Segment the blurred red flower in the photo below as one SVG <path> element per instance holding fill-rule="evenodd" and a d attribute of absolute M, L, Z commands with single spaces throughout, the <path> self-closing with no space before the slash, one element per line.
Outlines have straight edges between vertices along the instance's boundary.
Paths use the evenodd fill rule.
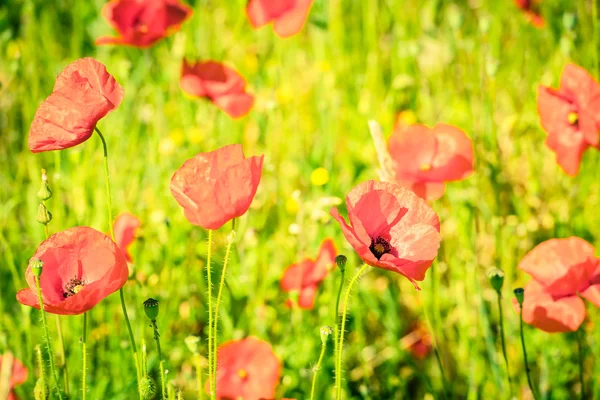
<path fill-rule="evenodd" d="M 533 25 L 539 28 L 543 27 L 545 25 L 545 21 L 540 12 L 539 7 L 540 0 L 514 0 L 515 4 L 522 10 L 531 23 Z"/>
<path fill-rule="evenodd" d="M 428 355 L 432 348 L 431 336 L 425 326 L 421 323 L 417 321 L 412 327 L 410 332 L 400 340 L 403 349 L 407 349 L 414 357 L 420 360 L 424 359 Z"/>
<path fill-rule="evenodd" d="M 26 381 L 28 376 L 28 371 L 19 360 L 15 359 L 13 355 L 9 353 L 9 354 L 0 355 L 0 370 L 4 367 L 3 362 L 13 363 L 12 364 L 11 374 L 9 378 L 8 385 L 9 393 L 5 400 L 18 400 L 16 394 L 11 390 L 16 386 L 20 385 Z"/>
<path fill-rule="evenodd" d="M 395 130 L 388 142 L 388 147 L 392 162 L 396 183 L 413 191 L 419 196 L 429 201 L 435 200 L 441 197 L 445 190 L 445 182 L 461 180 L 472 174 L 474 166 L 473 146 L 470 138 L 461 130 L 452 126 L 444 124 L 437 124 L 433 129 L 422 125 L 412 125 L 405 128 L 400 125 Z"/>
<path fill-rule="evenodd" d="M 97 39 L 95 43 L 99 45 L 112 44 L 125 45 L 143 48 L 149 47 L 179 29 L 180 25 L 192 16 L 193 10 L 178 0 L 113 0 L 106 4 L 102 10 L 102 14 L 118 33 L 119 37 L 112 37 L 104 36 Z"/>
<path fill-rule="evenodd" d="M 314 305 L 314 300 L 319 283 L 326 277 L 330 269 L 334 268 L 335 264 L 336 249 L 333 240 L 329 239 L 325 239 L 321 245 L 316 260 L 310 258 L 306 258 L 300 262 L 291 265 L 285 270 L 280 282 L 280 286 L 282 290 L 287 292 L 298 291 L 298 304 L 300 308 L 307 309 L 312 309 Z M 288 300 L 288 306 L 291 306 L 291 300 Z"/>
<path fill-rule="evenodd" d="M 246 10 L 250 23 L 256 29 L 273 22 L 273 28 L 276 34 L 281 37 L 288 37 L 296 34 L 302 30 L 309 13 L 313 0 L 249 0 Z"/>
<path fill-rule="evenodd" d="M 255 400 L 263 398 L 274 398 L 281 371 L 281 364 L 268 343 L 253 337 L 249 337 L 241 340 L 224 342 L 219 348 L 218 353 L 219 358 L 216 373 L 217 387 L 216 385 L 217 399 L 232 399 Z M 209 386 L 207 381 L 205 390 L 209 393 Z"/>
<path fill-rule="evenodd" d="M 133 261 L 131 255 L 128 250 L 131 245 L 135 240 L 137 231 L 141 225 L 141 220 L 137 217 L 130 213 L 125 212 L 118 215 L 114 222 L 113 227 L 115 239 L 116 243 L 123 253 L 127 262 L 132 263 Z"/>
<path fill-rule="evenodd" d="M 248 209 L 253 199 L 260 181 L 264 155 L 245 158 L 241 144 L 232 144 L 208 153 L 200 153 L 188 160 L 176 171 L 171 180 L 171 191 L 176 200 L 184 209 L 185 215 L 189 222 L 207 229 L 217 229 L 232 219 L 243 215 Z"/>
<path fill-rule="evenodd" d="M 43 266 L 40 283 L 45 311 L 53 314 L 70 315 L 81 314 L 91 309 L 104 298 L 121 288 L 126 283 L 128 276 L 128 270 L 127 263 L 120 249 L 108 236 L 94 229 L 87 227 L 74 227 L 53 235 L 41 244 L 32 258 L 26 271 L 26 278 L 29 288 L 20 290 L 17 294 L 17 300 L 24 305 L 39 308 L 35 278 L 31 265 L 31 261 L 38 259 L 43 262 Z"/>
<path fill-rule="evenodd" d="M 183 91 L 192 96 L 207 98 L 219 108 L 233 118 L 238 118 L 247 114 L 253 106 L 254 100 L 254 96 L 245 91 L 246 82 L 240 74 L 231 68 L 221 63 L 215 61 L 197 62 L 192 64 L 184 59 L 182 67 L 182 73 L 180 81 L 180 85 Z"/>
<path fill-rule="evenodd" d="M 520 269 L 531 275 L 534 279 L 526 285 L 523 306 L 523 321 L 547 332 L 559 332 L 576 331 L 585 318 L 585 305 L 579 295 L 587 299 L 597 306 L 600 306 L 600 266 L 592 245 L 577 236 L 563 239 L 551 239 L 539 244 L 524 257 L 519 265 Z M 517 300 L 513 299 L 515 310 L 519 313 L 519 306 Z"/>
<path fill-rule="evenodd" d="M 542 86 L 538 88 L 538 110 L 542 126 L 548 134 L 546 145 L 556 153 L 557 162 L 566 173 L 573 176 L 577 175 L 583 152 L 590 146 L 599 147 L 599 140 L 598 133 L 600 129 L 600 85 L 582 68 L 573 64 L 567 64 L 562 73 L 560 86 L 558 90 Z"/>
<path fill-rule="evenodd" d="M 420 289 L 416 282 L 424 279 L 427 270 L 436 256 L 440 245 L 440 223 L 438 215 L 426 202 L 411 191 L 391 183 L 374 181 L 370 180 L 357 185 L 346 197 L 346 205 L 351 226 L 347 224 L 336 208 L 330 210 L 331 215 L 338 221 L 346 238 L 365 263 L 402 274 L 412 282 L 416 289 Z"/>
<path fill-rule="evenodd" d="M 58 150 L 75 146 L 87 140 L 92 134 L 97 123 L 100 119 L 119 106 L 123 98 L 123 89 L 107 71 L 103 64 L 92 58 L 87 57 L 75 61 L 65 68 L 58 76 L 52 94 L 41 104 L 36 113 L 30 129 L 28 142 L 30 150 L 35 153 L 45 151 Z"/>

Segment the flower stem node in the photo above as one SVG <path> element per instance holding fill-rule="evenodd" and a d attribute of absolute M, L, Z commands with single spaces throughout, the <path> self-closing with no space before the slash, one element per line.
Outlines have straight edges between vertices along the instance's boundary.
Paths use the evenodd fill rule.
<path fill-rule="evenodd" d="M 516 288 L 514 291 L 515 296 L 520 306 L 522 306 L 524 299 L 524 289 L 522 288 Z"/>
<path fill-rule="evenodd" d="M 324 345 L 328 342 L 329 338 L 333 333 L 333 331 L 332 327 L 328 326 L 322 326 L 320 329 L 320 335 L 323 346 Z"/>
<path fill-rule="evenodd" d="M 48 182 L 48 178 L 45 169 L 41 169 L 41 180 L 42 180 L 40 189 L 37 194 L 38 198 L 43 201 L 50 199 L 52 197 L 52 193 L 49 187 Z"/>
<path fill-rule="evenodd" d="M 142 399 L 145 400 L 149 400 L 154 399 L 154 398 L 156 394 L 156 385 L 152 379 L 150 377 L 146 376 L 140 381 L 140 394 Z"/>
<path fill-rule="evenodd" d="M 343 272 L 345 271 L 345 266 L 347 261 L 347 257 L 344 255 L 341 254 L 335 257 L 335 262 L 342 273 Z"/>
<path fill-rule="evenodd" d="M 36 278 L 38 278 L 41 276 L 44 263 L 43 262 L 43 261 L 37 258 L 35 258 L 30 261 L 30 264 L 32 271 Z"/>
<path fill-rule="evenodd" d="M 40 224 L 47 225 L 52 219 L 52 214 L 51 214 L 43 203 L 40 203 L 38 207 L 37 220 Z"/>
<path fill-rule="evenodd" d="M 488 276 L 490 280 L 490 283 L 493 289 L 499 294 L 500 294 L 504 281 L 504 275 L 503 271 L 497 268 L 493 268 L 488 272 Z"/>
<path fill-rule="evenodd" d="M 147 316 L 151 321 L 155 321 L 157 318 L 159 311 L 159 301 L 152 298 L 150 298 L 143 302 L 144 308 L 144 310 Z"/>

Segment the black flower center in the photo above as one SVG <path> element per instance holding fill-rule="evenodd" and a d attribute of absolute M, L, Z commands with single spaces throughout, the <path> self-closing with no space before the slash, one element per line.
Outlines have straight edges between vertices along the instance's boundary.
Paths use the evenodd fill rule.
<path fill-rule="evenodd" d="M 67 283 L 64 288 L 63 298 L 67 298 L 73 296 L 76 294 L 86 285 L 84 281 L 78 278 L 71 278 Z"/>
<path fill-rule="evenodd" d="M 371 238 L 371 245 L 368 247 L 378 260 L 379 259 L 384 255 L 382 254 L 390 253 L 391 249 L 391 246 L 388 241 L 381 237 L 377 237 L 376 239 Z"/>

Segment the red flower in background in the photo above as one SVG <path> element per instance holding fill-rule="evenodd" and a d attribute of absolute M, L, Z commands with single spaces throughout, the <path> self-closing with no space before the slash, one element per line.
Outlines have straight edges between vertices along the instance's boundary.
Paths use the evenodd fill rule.
<path fill-rule="evenodd" d="M 416 358 L 420 360 L 424 359 L 428 355 L 432 348 L 432 343 L 431 336 L 425 326 L 421 323 L 417 321 L 412 327 L 410 332 L 400 340 L 403 349 L 407 349 Z"/>
<path fill-rule="evenodd" d="M 19 385 L 23 383 L 27 380 L 28 375 L 28 371 L 19 360 L 16 359 L 12 354 L 8 353 L 9 354 L 0 355 L 0 370 L 4 370 L 4 363 L 12 363 L 12 367 L 11 372 L 8 383 L 8 387 L 9 391 L 8 396 L 5 400 L 17 400 L 17 396 L 15 394 L 12 390 L 14 387 Z"/>
<path fill-rule="evenodd" d="M 523 306 L 523 321 L 547 332 L 559 332 L 576 331 L 585 318 L 585 305 L 579 295 L 587 299 L 597 306 L 600 306 L 600 266 L 592 245 L 577 236 L 564 239 L 551 239 L 539 244 L 525 256 L 519 264 L 519 268 L 535 278 L 526 285 Z M 517 300 L 513 298 L 513 303 L 518 313 L 519 307 Z"/>
<path fill-rule="evenodd" d="M 523 11 L 531 23 L 535 26 L 539 28 L 543 27 L 545 25 L 545 21 L 542 16 L 540 12 L 539 7 L 540 0 L 514 0 L 515 4 Z"/>
<path fill-rule="evenodd" d="M 92 58 L 87 57 L 75 61 L 65 68 L 58 76 L 52 94 L 41 104 L 36 113 L 30 129 L 28 142 L 30 150 L 35 153 L 45 151 L 58 150 L 75 146 L 87 140 L 92 134 L 97 123 L 100 119 L 119 106 L 123 98 L 123 89 L 107 71 L 104 65 Z"/>
<path fill-rule="evenodd" d="M 466 134 L 457 128 L 444 124 L 437 124 L 433 129 L 422 125 L 412 125 L 406 128 L 398 126 L 388 141 L 388 147 L 392 162 L 396 183 L 413 191 L 419 196 L 429 201 L 435 200 L 441 197 L 445 190 L 445 182 L 461 180 L 467 177 L 473 172 L 474 162 L 473 148 L 471 140 Z"/>
<path fill-rule="evenodd" d="M 119 37 L 110 37 L 104 36 L 97 39 L 95 43 L 99 45 L 110 44 L 126 45 L 143 48 L 148 47 L 179 29 L 181 24 L 191 17 L 193 12 L 191 8 L 177 0 L 114 0 L 104 5 L 102 13 L 105 18 L 119 33 Z"/>
<path fill-rule="evenodd" d="M 547 146 L 556 153 L 557 162 L 566 173 L 573 176 L 577 175 L 583 152 L 590 146 L 598 147 L 599 143 L 598 133 L 600 129 L 600 86 L 584 69 L 573 64 L 567 64 L 562 73 L 560 86 L 558 90 L 542 86 L 538 88 L 538 110 L 543 129 L 548 133 Z"/>
<path fill-rule="evenodd" d="M 123 254 L 116 244 L 106 235 L 94 229 L 87 227 L 74 227 L 55 234 L 41 244 L 32 258 L 26 272 L 26 278 L 29 288 L 20 290 L 17 294 L 17 300 L 24 305 L 39 308 L 35 276 L 32 270 L 31 261 L 39 259 L 43 262 L 43 266 L 40 281 L 45 311 L 54 314 L 68 315 L 81 314 L 91 309 L 104 298 L 121 288 L 127 281 L 129 271 Z"/>
<path fill-rule="evenodd" d="M 114 222 L 113 226 L 115 241 L 123 253 L 127 262 L 132 263 L 133 261 L 128 249 L 135 240 L 137 231 L 141 225 L 141 220 L 137 217 L 130 213 L 126 212 L 118 215 Z"/>
<path fill-rule="evenodd" d="M 200 153 L 188 160 L 176 171 L 171 180 L 171 191 L 176 200 L 184 209 L 185 215 L 189 222 L 207 229 L 217 229 L 232 219 L 243 215 L 248 209 L 253 199 L 260 181 L 264 156 L 245 157 L 241 145 L 237 144 L 232 144 L 208 153 Z"/>
<path fill-rule="evenodd" d="M 273 22 L 273 28 L 276 34 L 281 37 L 286 37 L 294 35 L 301 31 L 308 16 L 313 0 L 249 0 L 246 10 L 250 23 L 256 29 Z"/>
<path fill-rule="evenodd" d="M 241 340 L 225 342 L 218 349 L 219 361 L 216 372 L 217 387 L 216 385 L 217 399 L 232 399 L 255 400 L 262 398 L 274 398 L 281 371 L 281 364 L 268 343 L 253 337 L 249 337 Z M 206 387 L 207 394 L 209 389 L 208 381 Z"/>
<path fill-rule="evenodd" d="M 237 72 L 221 63 L 215 61 L 197 62 L 193 64 L 183 60 L 182 73 L 180 81 L 180 85 L 183 91 L 195 97 L 203 97 L 208 99 L 218 107 L 233 118 L 238 118 L 247 114 L 253 106 L 254 96 L 245 91 L 246 83 L 243 77 Z"/>
<path fill-rule="evenodd" d="M 314 305 L 314 300 L 319 283 L 324 280 L 328 273 L 335 265 L 336 249 L 332 239 L 326 239 L 322 243 L 316 260 L 307 258 L 298 263 L 289 266 L 285 271 L 280 282 L 281 289 L 287 292 L 298 291 L 298 304 L 300 308 L 307 309 L 312 309 Z M 288 301 L 288 305 L 291 306 L 291 301 Z"/>
<path fill-rule="evenodd" d="M 402 274 L 412 282 L 416 289 L 420 289 L 415 281 L 422 281 L 427 270 L 436 256 L 440 245 L 440 223 L 438 215 L 426 202 L 411 191 L 394 184 L 385 182 L 367 181 L 356 186 L 346 197 L 346 205 L 351 226 L 347 224 L 336 208 L 330 210 L 331 215 L 338 221 L 346 238 L 365 263 Z"/>

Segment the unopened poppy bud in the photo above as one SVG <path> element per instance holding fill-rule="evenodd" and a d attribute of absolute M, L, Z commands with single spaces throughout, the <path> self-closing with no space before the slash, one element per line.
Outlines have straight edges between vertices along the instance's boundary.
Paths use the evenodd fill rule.
<path fill-rule="evenodd" d="M 333 334 L 333 329 L 329 326 L 322 326 L 320 329 L 320 335 L 323 346 L 324 345 L 328 342 L 329 338 L 330 335 Z"/>
<path fill-rule="evenodd" d="M 522 288 L 518 288 L 514 290 L 514 292 L 515 296 L 520 306 L 522 306 L 524 299 L 524 289 Z"/>
<path fill-rule="evenodd" d="M 42 180 L 40 189 L 37 194 L 38 198 L 39 198 L 44 201 L 50 199 L 52 195 L 52 193 L 49 187 L 48 183 L 48 179 L 45 168 L 44 170 L 43 168 L 41 172 L 42 173 L 41 178 Z"/>
<path fill-rule="evenodd" d="M 341 255 L 341 254 L 335 257 L 335 262 L 342 273 L 343 272 L 345 271 L 345 266 L 347 261 L 347 257 L 345 255 Z"/>
<path fill-rule="evenodd" d="M 30 261 L 30 266 L 33 273 L 35 277 L 39 278 L 41 276 L 43 267 L 44 264 L 42 260 L 35 258 Z"/>
<path fill-rule="evenodd" d="M 143 302 L 144 308 L 144 310 L 147 316 L 151 321 L 155 321 L 157 318 L 159 311 L 159 301 L 152 298 L 150 298 Z"/>
<path fill-rule="evenodd" d="M 48 392 L 44 379 L 40 378 L 36 381 L 36 383 L 34 387 L 34 399 L 37 400 L 47 400 L 48 398 Z"/>
<path fill-rule="evenodd" d="M 504 275 L 503 271 L 497 268 L 493 268 L 488 272 L 488 276 L 490 280 L 490 283 L 494 290 L 498 293 L 500 293 L 504 280 Z"/>
<path fill-rule="evenodd" d="M 47 225 L 52 219 L 52 214 L 51 214 L 43 203 L 40 203 L 38 207 L 37 220 L 40 224 Z"/>
<path fill-rule="evenodd" d="M 147 377 L 142 378 L 139 385 L 140 385 L 140 394 L 142 399 L 145 400 L 149 400 L 154 399 L 154 398 L 156 394 L 156 386 L 154 382 L 150 377 L 146 376 Z"/>

